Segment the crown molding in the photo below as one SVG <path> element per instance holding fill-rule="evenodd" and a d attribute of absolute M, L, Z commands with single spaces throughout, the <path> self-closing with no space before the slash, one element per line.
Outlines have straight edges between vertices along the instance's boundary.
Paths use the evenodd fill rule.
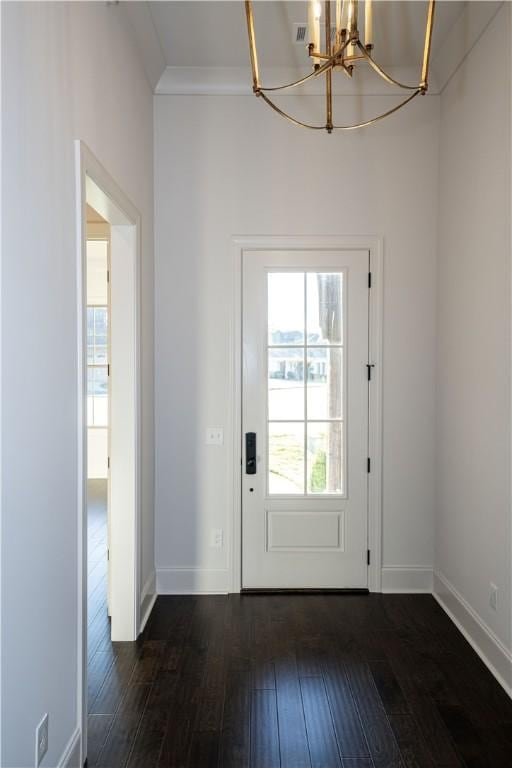
<path fill-rule="evenodd" d="M 250 67 L 166 67 L 155 89 L 156 95 L 252 95 L 252 77 Z M 333 78 L 333 93 L 337 95 L 403 95 L 404 91 L 383 81 L 377 74 L 370 70 L 361 68 L 351 80 L 340 72 L 338 77 Z M 293 81 L 303 74 L 294 69 L 280 68 L 261 69 L 261 82 L 270 86 Z M 323 95 L 325 91 L 325 81 L 322 76 L 288 92 L 282 92 L 279 96 L 296 95 Z M 420 66 L 416 67 L 394 68 L 389 71 L 394 78 L 411 85 L 419 82 Z M 429 93 L 438 93 L 435 75 L 430 78 Z"/>

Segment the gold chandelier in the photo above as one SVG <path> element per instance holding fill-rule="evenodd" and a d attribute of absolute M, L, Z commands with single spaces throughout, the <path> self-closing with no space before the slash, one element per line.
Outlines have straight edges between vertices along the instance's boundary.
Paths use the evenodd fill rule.
<path fill-rule="evenodd" d="M 275 111 L 296 125 L 315 130 L 325 129 L 329 134 L 334 130 L 351 130 L 372 124 L 392 114 L 410 102 L 419 94 L 424 95 L 427 91 L 432 32 L 434 16 L 435 0 L 429 0 L 426 23 L 424 49 L 420 82 L 416 85 L 404 84 L 391 77 L 373 58 L 373 15 L 372 0 L 365 0 L 365 40 L 361 42 L 358 26 L 358 0 L 336 0 L 336 24 L 333 44 L 331 41 L 331 0 L 324 1 L 325 50 L 321 51 L 321 27 L 322 3 L 314 0 L 308 0 L 308 54 L 311 60 L 312 72 L 293 82 L 279 86 L 265 87 L 260 84 L 253 14 L 252 0 L 245 0 L 254 94 L 262 99 Z M 366 63 L 389 84 L 409 92 L 406 98 L 395 107 L 371 119 L 352 125 L 333 125 L 332 73 L 338 69 L 351 79 L 356 66 Z M 326 122 L 319 125 L 311 125 L 297 119 L 283 111 L 269 98 L 268 93 L 289 90 L 299 85 L 325 74 L 326 110 Z"/>

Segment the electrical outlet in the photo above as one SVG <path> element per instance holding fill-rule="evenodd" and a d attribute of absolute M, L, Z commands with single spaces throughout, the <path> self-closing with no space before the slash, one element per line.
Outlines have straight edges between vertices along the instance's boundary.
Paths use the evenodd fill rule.
<path fill-rule="evenodd" d="M 40 765 L 48 749 L 48 713 L 46 713 L 39 724 L 36 729 L 35 761 L 36 768 Z"/>
<path fill-rule="evenodd" d="M 218 549 L 222 548 L 223 544 L 223 529 L 212 529 L 211 534 L 211 546 Z"/>
<path fill-rule="evenodd" d="M 492 609 L 496 611 L 498 608 L 498 587 L 494 584 L 490 582 L 490 591 L 489 602 Z"/>
<path fill-rule="evenodd" d="M 223 444 L 223 429 L 219 427 L 208 427 L 206 431 L 206 444 L 211 445 L 219 445 L 219 446 Z"/>

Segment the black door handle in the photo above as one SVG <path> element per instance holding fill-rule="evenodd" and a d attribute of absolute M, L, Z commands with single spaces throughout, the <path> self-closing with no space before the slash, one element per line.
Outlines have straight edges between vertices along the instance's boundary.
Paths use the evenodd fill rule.
<path fill-rule="evenodd" d="M 245 436 L 246 440 L 246 474 L 252 475 L 256 473 L 257 462 L 256 457 L 256 433 L 252 432 L 247 432 Z"/>

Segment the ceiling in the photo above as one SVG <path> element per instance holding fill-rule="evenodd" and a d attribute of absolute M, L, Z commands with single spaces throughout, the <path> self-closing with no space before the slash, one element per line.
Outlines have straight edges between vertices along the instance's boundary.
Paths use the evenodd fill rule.
<path fill-rule="evenodd" d="M 212 0 L 205 2 L 190 0 L 186 2 L 150 2 L 149 7 L 163 56 L 168 67 L 246 67 L 249 61 L 244 3 L 239 0 L 224 1 Z M 423 0 L 398 2 L 382 0 L 374 3 L 375 57 L 381 64 L 389 66 L 417 66 L 422 57 L 427 7 L 427 2 Z M 254 10 L 258 54 L 261 67 L 303 67 L 305 60 L 304 44 L 294 43 L 294 23 L 305 23 L 307 19 L 307 3 L 302 1 L 256 0 Z M 437 0 L 432 51 L 433 58 L 468 3 L 452 0 Z M 363 30 L 364 24 L 360 21 L 359 27 Z"/>

